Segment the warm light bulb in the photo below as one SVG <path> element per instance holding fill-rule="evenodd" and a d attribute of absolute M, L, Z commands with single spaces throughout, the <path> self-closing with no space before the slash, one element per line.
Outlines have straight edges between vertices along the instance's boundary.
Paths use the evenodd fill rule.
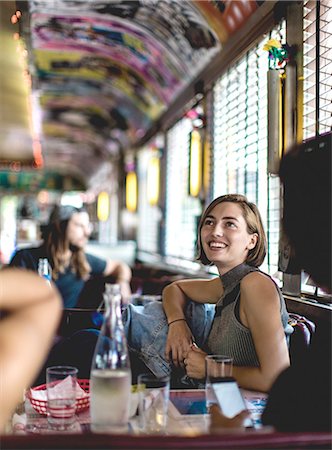
<path fill-rule="evenodd" d="M 131 212 L 135 212 L 137 207 L 137 176 L 135 172 L 131 171 L 127 173 L 126 180 L 126 206 L 127 210 Z"/>
<path fill-rule="evenodd" d="M 104 222 L 108 220 L 109 216 L 109 211 L 110 203 L 109 196 L 107 192 L 100 192 L 97 199 L 97 214 L 98 220 L 99 220 Z"/>
<path fill-rule="evenodd" d="M 160 175 L 160 159 L 156 156 L 154 156 L 149 159 L 147 178 L 147 191 L 148 201 L 151 206 L 154 206 L 158 204 L 159 197 Z"/>
<path fill-rule="evenodd" d="M 189 192 L 191 196 L 197 197 L 200 192 L 202 181 L 202 142 L 200 133 L 196 130 L 193 130 L 191 134 L 190 151 L 190 158 L 189 181 Z"/>

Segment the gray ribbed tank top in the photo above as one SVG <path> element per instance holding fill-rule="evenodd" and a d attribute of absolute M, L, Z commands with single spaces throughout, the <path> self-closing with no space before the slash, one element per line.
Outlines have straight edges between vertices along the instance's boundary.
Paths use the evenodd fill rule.
<path fill-rule="evenodd" d="M 216 312 L 208 339 L 207 348 L 209 354 L 221 354 L 234 357 L 234 365 L 241 366 L 250 366 L 259 367 L 259 362 L 250 330 L 241 323 L 237 316 L 237 310 L 240 298 L 240 282 L 249 273 L 255 271 L 259 271 L 264 274 L 258 268 L 250 266 L 246 264 L 241 264 L 225 274 L 221 278 L 225 291 L 223 297 L 219 299 L 216 305 Z M 292 328 L 288 323 L 288 315 L 283 297 L 278 286 L 275 285 L 279 294 L 280 302 L 280 311 L 282 323 L 286 336 L 292 333 Z"/>

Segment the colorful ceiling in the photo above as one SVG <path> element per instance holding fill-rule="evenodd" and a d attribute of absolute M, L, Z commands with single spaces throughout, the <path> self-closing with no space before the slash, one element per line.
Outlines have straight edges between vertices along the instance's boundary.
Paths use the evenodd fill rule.
<path fill-rule="evenodd" d="M 32 0 L 28 2 L 16 2 L 26 11 L 23 32 L 28 46 L 33 90 L 41 107 L 40 116 L 42 122 L 40 139 L 44 165 L 61 173 L 72 173 L 87 180 L 100 169 L 105 160 L 111 160 L 134 146 L 145 134 L 182 92 L 222 49 L 227 40 L 242 26 L 258 7 L 258 2 L 246 0 L 240 1 L 133 0 L 107 1 Z"/>

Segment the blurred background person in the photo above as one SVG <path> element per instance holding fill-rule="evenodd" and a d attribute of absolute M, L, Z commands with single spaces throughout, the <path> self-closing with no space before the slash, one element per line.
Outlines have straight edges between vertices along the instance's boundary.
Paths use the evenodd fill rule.
<path fill-rule="evenodd" d="M 45 359 L 60 319 L 61 309 L 61 300 L 58 292 L 41 278 L 32 273 L 15 269 L 1 269 L 0 274 L 0 407 L 0 432 L 3 432 L 6 424 L 18 403 L 22 401 L 24 390 L 30 386 L 41 367 Z"/>
<path fill-rule="evenodd" d="M 123 262 L 103 259 L 84 252 L 85 248 L 92 230 L 88 212 L 83 208 L 78 208 L 66 205 L 55 207 L 50 216 L 49 223 L 43 234 L 43 244 L 36 248 L 27 248 L 16 251 L 9 265 L 27 268 L 36 271 L 38 270 L 38 262 L 40 258 L 47 258 L 52 272 L 52 278 L 61 294 L 65 308 L 73 308 L 77 306 L 80 296 L 86 281 L 92 277 L 101 277 L 112 276 L 115 282 L 120 284 L 123 302 L 128 304 L 131 293 L 130 283 L 131 279 L 131 268 Z"/>

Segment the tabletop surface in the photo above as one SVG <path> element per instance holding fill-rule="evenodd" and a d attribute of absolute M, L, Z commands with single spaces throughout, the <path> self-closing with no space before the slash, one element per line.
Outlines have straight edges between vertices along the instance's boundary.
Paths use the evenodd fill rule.
<path fill-rule="evenodd" d="M 195 389 L 191 390 L 171 390 L 167 426 L 165 431 L 165 435 L 191 436 L 195 436 L 208 433 L 209 425 L 209 414 L 206 413 L 205 404 L 205 390 Z M 25 404 L 25 409 L 26 413 L 18 414 L 14 414 L 11 426 L 7 434 L 53 434 L 54 430 L 49 429 L 46 416 L 38 414 L 32 407 L 30 401 L 26 397 Z M 260 428 L 260 417 L 266 402 L 266 394 L 245 390 L 241 390 L 247 406 L 256 427 Z M 90 413 L 89 408 L 76 415 L 76 421 L 68 433 L 77 433 L 81 434 L 90 433 Z M 144 434 L 141 429 L 138 415 L 134 415 L 130 420 L 128 427 L 128 434 L 139 435 Z"/>

